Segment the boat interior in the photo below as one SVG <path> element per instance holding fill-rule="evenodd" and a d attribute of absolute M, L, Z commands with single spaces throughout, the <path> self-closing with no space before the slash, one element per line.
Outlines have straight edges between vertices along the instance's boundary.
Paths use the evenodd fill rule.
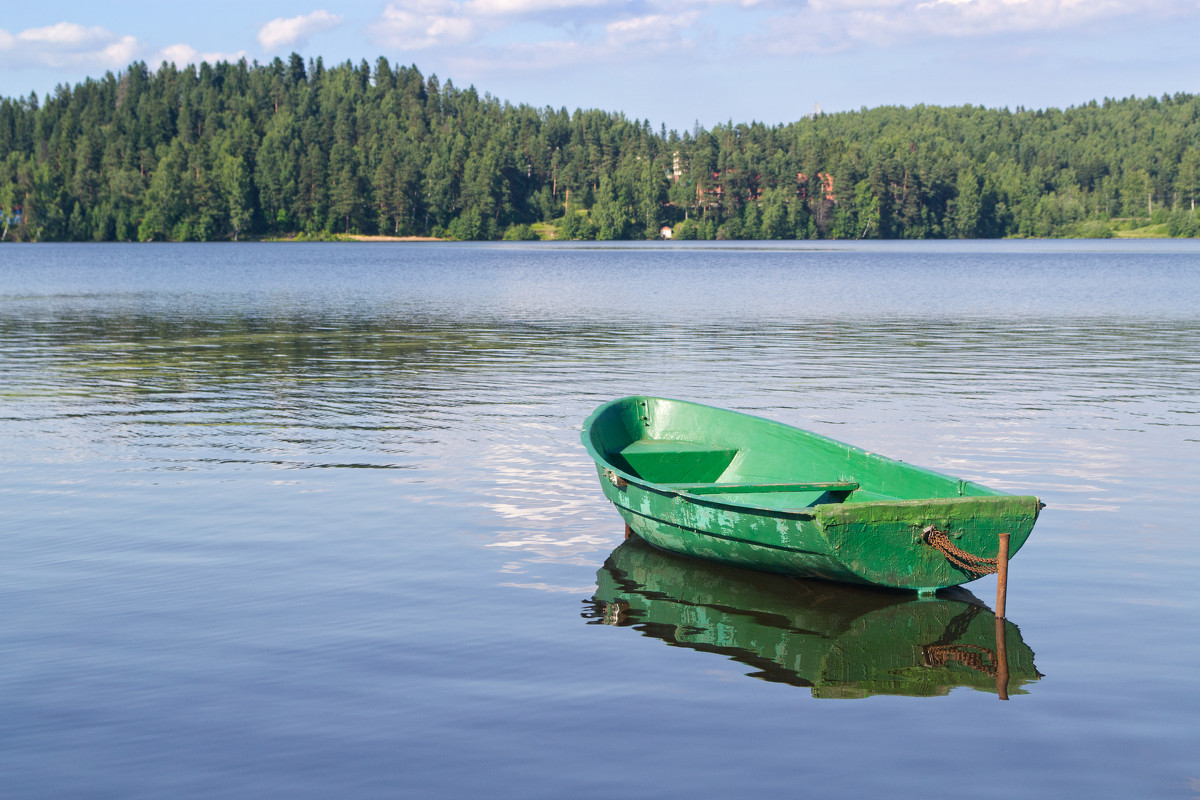
<path fill-rule="evenodd" d="M 683 492 L 698 495 L 720 495 L 726 500 L 773 508 L 800 508 L 826 503 L 846 501 L 853 493 L 862 491 L 856 481 L 830 480 L 785 480 L 774 476 L 749 478 L 732 468 L 741 451 L 736 449 L 680 440 L 638 439 L 616 451 L 607 454 L 609 462 L 622 471 L 650 482 Z"/>
<path fill-rule="evenodd" d="M 692 495 L 720 495 L 723 501 L 769 508 L 794 509 L 829 503 L 854 503 L 900 499 L 907 496 L 944 497 L 990 493 L 987 489 L 888 459 L 807 431 L 740 414 L 657 398 L 630 398 L 615 405 L 592 426 L 592 444 L 611 466 L 635 478 Z M 709 441 L 697 441 L 699 431 Z"/>

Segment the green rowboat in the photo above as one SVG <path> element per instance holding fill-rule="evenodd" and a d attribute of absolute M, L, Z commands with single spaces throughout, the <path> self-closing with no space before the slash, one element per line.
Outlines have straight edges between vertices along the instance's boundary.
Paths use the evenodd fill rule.
<path fill-rule="evenodd" d="M 926 600 L 909 594 L 772 575 L 702 562 L 658 550 L 635 537 L 615 548 L 597 574 L 597 589 L 584 614 L 590 623 L 632 628 L 672 646 L 719 654 L 752 667 L 749 677 L 808 688 L 816 698 L 860 698 L 874 695 L 941 696 L 960 686 L 1005 697 L 1027 693 L 1025 687 L 1041 677 L 1034 664 L 1034 654 L 1012 622 L 998 618 L 966 589 L 953 589 Z"/>
<path fill-rule="evenodd" d="M 1010 534 L 1010 557 L 1024 544 L 1043 505 L 1035 496 L 1015 496 L 880 456 L 824 436 L 754 416 L 676 400 L 635 395 L 600 405 L 585 421 L 581 440 L 595 462 L 603 492 L 626 522 L 627 530 L 659 548 L 707 560 L 783 574 L 913 590 L 923 594 L 970 581 L 995 570 L 1000 533 Z"/>

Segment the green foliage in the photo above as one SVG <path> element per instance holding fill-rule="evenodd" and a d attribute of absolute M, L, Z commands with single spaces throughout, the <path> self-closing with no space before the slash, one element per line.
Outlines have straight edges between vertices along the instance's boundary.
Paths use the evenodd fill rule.
<path fill-rule="evenodd" d="M 539 240 L 539 236 L 529 224 L 517 224 L 509 227 L 504 233 L 502 239 L 505 241 L 534 241 Z"/>
<path fill-rule="evenodd" d="M 1078 228 L 1076 236 L 1082 238 L 1103 239 L 1112 238 L 1113 232 L 1109 224 L 1098 220 L 1091 220 L 1081 224 Z"/>
<path fill-rule="evenodd" d="M 1200 237 L 1200 212 L 1181 208 L 1170 213 L 1167 220 L 1167 233 L 1173 237 Z"/>
<path fill-rule="evenodd" d="M 591 212 L 591 219 L 596 227 L 595 239 L 606 240 L 630 239 L 635 227 L 634 209 L 631 188 L 603 176 Z"/>
<path fill-rule="evenodd" d="M 293 55 L 264 64 L 228 63 L 150 70 L 143 63 L 39 97 L 0 99 L 0 241 L 77 240 L 199 240 L 348 234 L 434 235 L 472 241 L 528 236 L 531 224 L 553 224 L 560 239 L 649 239 L 668 223 L 679 239 L 897 238 L 1104 235 L 1108 232 L 1162 230 L 1174 236 L 1198 235 L 1194 203 L 1200 193 L 1200 98 L 1193 96 L 1112 100 L 1061 110 L 991 110 L 975 107 L 889 107 L 816 117 L 778 126 L 727 123 L 677 134 L 616 113 L 516 106 L 385 60 L 328 66 Z"/>
<path fill-rule="evenodd" d="M 597 228 L 588 211 L 575 209 L 572 205 L 560 221 L 556 238 L 562 240 L 595 240 L 597 236 Z"/>
<path fill-rule="evenodd" d="M 700 225 L 694 220 L 684 220 L 676 224 L 673 228 L 672 238 L 676 240 L 694 240 L 702 238 L 701 234 Z"/>
<path fill-rule="evenodd" d="M 292 235 L 282 236 L 271 236 L 265 237 L 265 241 L 283 241 L 306 242 L 324 242 L 341 241 L 344 237 L 326 231 L 304 232 L 303 231 Z"/>

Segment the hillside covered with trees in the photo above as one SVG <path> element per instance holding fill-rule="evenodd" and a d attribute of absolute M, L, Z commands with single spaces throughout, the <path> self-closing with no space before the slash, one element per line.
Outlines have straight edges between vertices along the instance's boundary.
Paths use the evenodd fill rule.
<path fill-rule="evenodd" d="M 805 118 L 786 125 L 725 124 L 678 133 L 611 112 L 516 106 L 379 58 L 375 65 L 346 63 L 331 67 L 293 55 L 264 65 L 240 62 L 150 71 L 144 63 L 39 97 L 0 99 L 0 224 L 4 240 L 204 240 L 344 233 L 441 236 L 459 239 L 531 238 L 536 230 L 554 230 L 559 238 L 617 239 L 658 237 L 662 225 L 674 225 L 676 238 L 962 238 L 1017 236 L 1104 236 L 1119 228 L 1159 224 L 1169 235 L 1200 235 L 1200 97 L 1187 94 L 1095 102 L 1065 110 L 991 110 L 978 107 L 889 107 Z"/>

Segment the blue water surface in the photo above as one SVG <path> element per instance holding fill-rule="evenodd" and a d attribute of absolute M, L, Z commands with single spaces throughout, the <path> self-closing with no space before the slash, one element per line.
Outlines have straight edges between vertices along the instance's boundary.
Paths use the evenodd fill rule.
<path fill-rule="evenodd" d="M 1200 797 L 1200 639 L 1195 632 L 1200 596 L 1200 242 L 1145 241 L 568 245 L 384 244 L 4 245 L 0 253 L 0 794 L 15 797 L 962 797 Z M 678 397 L 763 415 L 1002 490 L 1040 496 L 1048 506 L 1010 570 L 1007 611 L 1042 676 L 1008 699 L 964 685 L 933 697 L 880 693 L 858 699 L 825 699 L 802 684 L 755 678 L 783 653 L 667 646 L 670 632 L 595 622 L 596 573 L 624 536 L 578 440 L 581 421 L 600 402 L 631 393 Z M 968 587 L 990 604 L 996 583 L 987 577 Z"/>

